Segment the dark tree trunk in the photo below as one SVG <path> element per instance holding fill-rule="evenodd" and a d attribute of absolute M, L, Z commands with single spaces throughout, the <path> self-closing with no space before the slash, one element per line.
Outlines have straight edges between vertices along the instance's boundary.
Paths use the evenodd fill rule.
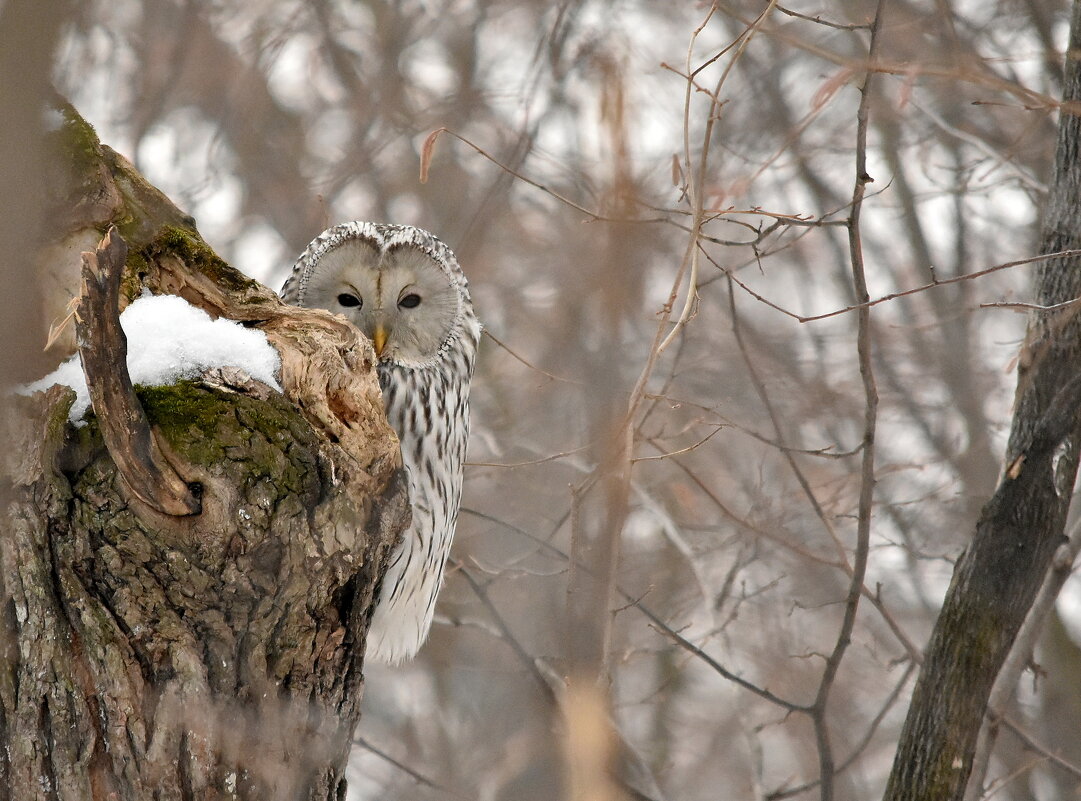
<path fill-rule="evenodd" d="M 959 561 L 932 636 L 910 707 L 885 796 L 888 801 L 941 801 L 962 799 L 971 769 L 978 735 L 992 685 L 1050 567 L 1056 548 L 1065 541 L 1064 527 L 1078 467 L 1079 417 L 1081 410 L 1081 305 L 1071 304 L 1034 314 L 1020 357 L 1016 408 L 1006 459 L 1006 471 L 994 495 L 983 510 L 972 542 Z M 1044 254 L 1081 248 L 1081 66 L 1081 3 L 1073 4 L 1057 150 L 1041 246 Z M 1047 259 L 1037 272 L 1036 299 L 1044 308 L 1081 298 L 1081 259 L 1076 257 Z"/>
<path fill-rule="evenodd" d="M 363 646 L 375 588 L 409 513 L 396 440 L 385 422 L 369 344 L 349 326 L 324 313 L 285 307 L 269 290 L 229 269 L 199 238 L 190 221 L 143 180 L 127 162 L 99 144 L 89 128 L 68 108 L 66 122 L 52 144 L 56 163 L 49 182 L 55 209 L 48 271 L 57 293 L 79 293 L 74 255 L 115 223 L 130 246 L 121 289 L 121 304 L 146 288 L 179 295 L 210 312 L 262 329 L 281 353 L 283 396 L 231 369 L 169 387 L 94 392 L 96 416 L 83 428 L 66 422 L 73 393 L 60 388 L 12 403 L 5 417 L 5 499 L 0 557 L 0 801 L 118 799 L 343 799 L 344 769 L 361 699 Z M 124 368 L 89 305 L 116 319 L 115 297 L 87 289 L 80 312 L 80 347 L 95 350 L 100 382 Z M 155 480 L 141 481 L 134 460 L 179 477 L 180 506 L 158 503 Z"/>

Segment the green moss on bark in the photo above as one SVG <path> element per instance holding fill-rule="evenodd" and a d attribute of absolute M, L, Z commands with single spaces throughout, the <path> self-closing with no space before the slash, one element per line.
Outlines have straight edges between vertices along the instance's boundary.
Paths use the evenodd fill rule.
<path fill-rule="evenodd" d="M 314 434 L 290 403 L 280 396 L 273 396 L 266 401 L 206 387 L 195 382 L 183 382 L 170 386 L 137 388 L 137 393 L 152 425 L 156 426 L 170 447 L 188 464 L 213 469 L 228 462 L 243 459 L 245 472 L 252 480 L 271 479 L 282 494 L 295 493 L 308 497 L 317 490 L 314 485 L 319 471 L 313 454 L 319 449 Z"/>
<path fill-rule="evenodd" d="M 291 403 L 276 394 L 265 400 L 208 387 L 196 381 L 185 381 L 169 386 L 137 387 L 137 394 L 150 422 L 177 457 L 203 475 L 236 484 L 242 497 L 250 495 L 260 509 L 270 508 L 292 494 L 304 504 L 315 505 L 323 478 L 317 456 L 320 447 L 316 436 Z M 58 464 L 76 483 L 93 484 L 103 481 L 113 471 L 93 412 L 88 412 L 82 424 L 53 432 L 64 445 Z M 66 427 L 69 402 L 56 412 L 55 427 Z"/>
<path fill-rule="evenodd" d="M 202 273 L 219 285 L 230 291 L 243 295 L 262 286 L 248 278 L 221 259 L 194 231 L 176 226 L 165 226 L 148 246 L 145 253 L 147 259 L 169 254 L 174 255 L 183 261 L 187 267 Z"/>
<path fill-rule="evenodd" d="M 131 249 L 141 249 L 161 235 L 162 231 L 172 227 L 195 232 L 195 219 L 181 210 L 165 195 L 142 177 L 127 160 L 107 146 L 102 146 L 101 152 L 104 165 L 111 177 L 120 198 L 120 208 L 109 222 L 116 225 Z"/>
<path fill-rule="evenodd" d="M 96 185 L 98 168 L 102 161 L 102 154 L 100 141 L 92 125 L 85 121 L 71 105 L 62 101 L 56 108 L 62 117 L 62 125 L 50 137 L 60 159 L 62 159 L 73 176 L 77 177 L 86 186 L 92 181 Z"/>

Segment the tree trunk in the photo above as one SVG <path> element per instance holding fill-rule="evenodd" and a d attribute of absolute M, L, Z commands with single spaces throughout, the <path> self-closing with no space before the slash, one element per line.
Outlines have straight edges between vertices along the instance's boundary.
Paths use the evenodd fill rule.
<path fill-rule="evenodd" d="M 1064 306 L 1034 313 L 1020 357 L 1016 409 L 1006 457 L 1006 470 L 994 495 L 983 510 L 972 542 L 960 559 L 931 638 L 903 731 L 885 796 L 888 801 L 963 799 L 978 735 L 991 687 L 1050 567 L 1055 550 L 1065 541 L 1064 527 L 1077 472 L 1081 394 L 1081 307 L 1071 302 L 1081 296 L 1081 259 L 1074 257 L 1044 260 L 1037 274 L 1036 302 L 1044 307 Z M 1081 3 L 1075 2 L 1067 51 L 1064 93 L 1055 163 L 1041 246 L 1044 255 L 1081 247 L 1081 67 Z"/>
<path fill-rule="evenodd" d="M 43 287 L 57 299 L 79 294 L 76 258 L 114 222 L 130 246 L 120 290 L 121 305 L 144 291 L 177 294 L 210 312 L 262 329 L 281 353 L 284 396 L 228 368 L 193 382 L 95 395 L 95 416 L 82 428 L 66 422 L 73 394 L 63 387 L 9 403 L 4 493 L 7 504 L 0 558 L 0 801 L 116 799 L 344 799 L 344 769 L 361 699 L 363 647 L 375 591 L 390 551 L 410 516 L 396 441 L 385 420 L 370 346 L 353 328 L 324 312 L 287 308 L 270 291 L 227 267 L 200 239 L 191 221 L 141 178 L 126 161 L 98 143 L 91 129 L 67 106 L 64 125 L 51 137 L 56 167 L 47 178 L 53 204 L 53 243 L 40 260 Z M 175 471 L 190 508 L 155 504 L 155 485 L 139 483 L 130 459 Z M 102 331 L 92 312 L 94 291 L 85 291 L 79 324 Z M 114 364 L 99 381 L 127 375 L 122 361 L 107 347 L 96 355 Z M 80 348 L 91 349 L 96 338 L 80 329 Z M 118 420 L 136 433 L 116 436 Z"/>

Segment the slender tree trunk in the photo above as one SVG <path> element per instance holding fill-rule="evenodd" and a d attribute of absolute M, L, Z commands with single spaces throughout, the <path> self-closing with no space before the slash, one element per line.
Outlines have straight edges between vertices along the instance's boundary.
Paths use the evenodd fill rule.
<path fill-rule="evenodd" d="M 79 295 L 76 255 L 113 223 L 120 227 L 86 264 L 78 325 L 96 416 L 80 428 L 66 422 L 73 394 L 64 387 L 12 402 L 5 417 L 4 496 L 8 501 L 0 545 L 0 801 L 60 801 L 170 799 L 342 799 L 344 769 L 361 699 L 363 647 L 375 589 L 409 512 L 396 441 L 385 420 L 370 345 L 339 317 L 283 306 L 272 292 L 228 268 L 199 238 L 191 221 L 141 178 L 126 161 L 98 143 L 90 128 L 68 107 L 60 130 L 51 134 L 52 245 L 43 261 L 53 293 Z M 116 308 L 144 290 L 177 294 L 212 313 L 262 329 L 281 353 L 284 396 L 229 369 L 174 386 L 131 390 L 117 337 Z"/>
<path fill-rule="evenodd" d="M 1049 569 L 1055 550 L 1065 541 L 1064 527 L 1077 471 L 1081 393 L 1081 307 L 1074 303 L 1034 314 L 1021 352 L 1016 407 L 1002 480 L 980 516 L 974 538 L 959 561 L 932 636 L 907 717 L 885 797 L 889 801 L 962 799 L 972 767 L 973 754 L 991 687 Z M 1057 150 L 1042 238 L 1042 254 L 1081 248 L 1081 67 L 1081 3 L 1073 4 Z M 1036 279 L 1036 302 L 1047 308 L 1081 297 L 1081 258 L 1051 258 L 1041 264 Z"/>

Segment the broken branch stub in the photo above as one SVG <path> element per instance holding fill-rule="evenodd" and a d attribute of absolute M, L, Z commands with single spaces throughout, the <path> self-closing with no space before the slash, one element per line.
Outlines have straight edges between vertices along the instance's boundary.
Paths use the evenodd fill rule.
<path fill-rule="evenodd" d="M 194 515 L 202 511 L 199 499 L 167 458 L 135 393 L 127 368 L 127 341 L 119 321 L 119 288 L 128 248 L 113 225 L 95 251 L 82 253 L 82 292 L 76 314 L 77 338 L 84 372 L 93 408 L 99 422 L 104 442 L 125 483 L 139 499 L 161 513 L 174 516 Z"/>

